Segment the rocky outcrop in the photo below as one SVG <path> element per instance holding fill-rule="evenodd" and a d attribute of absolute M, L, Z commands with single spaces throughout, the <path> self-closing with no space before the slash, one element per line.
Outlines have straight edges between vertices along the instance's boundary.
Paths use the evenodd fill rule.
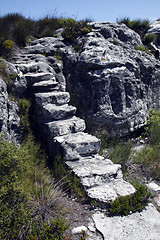
<path fill-rule="evenodd" d="M 55 59 L 54 62 L 54 67 L 50 62 L 50 57 L 45 57 L 43 65 L 41 60 L 37 61 L 36 54 L 31 54 L 25 54 L 25 61 L 22 54 L 15 58 L 17 70 L 22 79 L 26 79 L 26 93 L 29 91 L 34 103 L 36 121 L 39 134 L 44 142 L 50 158 L 54 161 L 54 157 L 58 154 L 61 154 L 69 170 L 75 174 L 80 180 L 88 196 L 92 200 L 96 200 L 101 206 L 113 200 L 118 196 L 124 195 L 128 195 L 135 192 L 134 187 L 129 183 L 124 181 L 120 164 L 113 164 L 110 159 L 105 159 L 97 154 L 100 148 L 100 140 L 96 137 L 84 132 L 85 128 L 85 121 L 74 115 L 76 112 L 76 107 L 69 104 L 70 100 L 70 94 L 65 91 L 65 85 L 63 81 L 59 81 L 59 77 L 61 73 L 61 79 L 65 79 L 62 73 L 62 71 L 57 73 L 54 69 L 57 62 L 57 68 L 61 65 L 62 70 L 62 62 Z M 32 51 L 32 45 L 30 50 L 28 46 L 25 51 Z M 23 61 L 19 61 L 21 57 Z M 33 61 L 29 61 L 30 58 Z"/>
<path fill-rule="evenodd" d="M 110 136 L 125 135 L 137 130 L 145 125 L 149 110 L 153 108 L 159 109 L 159 93 L 160 65 L 159 60 L 156 60 L 154 56 L 143 51 L 137 50 L 137 46 L 143 45 L 139 35 L 127 27 L 123 24 L 113 23 L 104 23 L 91 23 L 92 27 L 92 31 L 86 35 L 78 38 L 78 43 L 81 48 L 78 52 L 70 45 L 63 40 L 62 36 L 57 38 L 44 38 L 33 41 L 30 46 L 26 47 L 24 53 L 32 55 L 32 58 L 39 62 L 43 59 L 43 63 L 47 60 L 53 68 L 56 73 L 57 80 L 61 85 L 62 92 L 67 84 L 67 90 L 71 96 L 71 103 L 77 107 L 77 112 L 78 116 L 86 120 L 87 128 L 93 130 L 93 128 L 98 129 L 103 129 L 104 133 Z M 66 82 L 62 73 L 62 67 L 59 67 L 53 56 L 62 58 L 64 67 Z M 46 59 L 40 54 L 45 54 Z M 44 65 L 41 63 L 44 71 L 45 69 Z M 34 57 L 35 52 L 38 57 Z M 54 71 L 50 69 L 49 71 Z"/>
<path fill-rule="evenodd" d="M 135 47 L 143 45 L 139 35 L 122 24 L 98 23 L 92 23 L 93 30 L 85 37 L 79 39 L 79 42 L 83 44 L 82 50 L 74 63 L 73 62 L 73 56 L 68 53 L 66 62 L 67 76 L 67 90 L 71 93 L 71 97 L 79 110 L 79 114 L 86 119 L 87 125 L 91 128 L 99 126 L 106 133 L 113 136 L 118 135 L 125 135 L 138 129 L 145 125 L 148 112 L 151 108 L 159 108 L 159 92 L 160 70 L 160 65 L 153 55 L 137 50 Z"/>

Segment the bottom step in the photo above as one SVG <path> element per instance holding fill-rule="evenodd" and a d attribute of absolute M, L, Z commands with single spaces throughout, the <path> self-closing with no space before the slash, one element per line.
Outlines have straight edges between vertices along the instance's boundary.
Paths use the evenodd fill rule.
<path fill-rule="evenodd" d="M 87 194 L 90 198 L 99 202 L 106 203 L 108 203 L 115 200 L 117 197 L 122 196 L 126 196 L 134 193 L 135 192 L 135 188 L 129 183 L 125 181 L 122 179 L 116 179 L 114 180 L 109 182 L 102 185 L 91 188 L 86 190 Z"/>

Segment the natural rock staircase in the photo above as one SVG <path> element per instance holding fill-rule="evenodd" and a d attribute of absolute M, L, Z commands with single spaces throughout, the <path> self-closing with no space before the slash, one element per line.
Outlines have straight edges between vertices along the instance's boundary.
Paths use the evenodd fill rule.
<path fill-rule="evenodd" d="M 85 121 L 75 116 L 76 108 L 70 105 L 69 106 L 70 97 L 69 93 L 65 91 L 62 91 L 63 87 L 57 82 L 54 71 L 50 66 L 46 67 L 41 62 L 37 60 L 36 54 L 29 54 L 27 55 L 22 55 L 16 58 L 17 63 L 16 65 L 20 72 L 27 81 L 27 86 L 31 89 L 34 96 L 36 117 L 40 133 L 44 141 L 46 142 L 50 156 L 54 156 L 60 152 L 63 157 L 68 168 L 76 174 L 84 187 L 89 198 L 101 203 L 107 203 L 113 200 L 118 196 L 122 196 L 131 194 L 135 192 L 134 187 L 129 183 L 123 180 L 121 168 L 120 164 L 113 164 L 112 161 L 103 157 L 98 155 L 98 153 L 100 146 L 100 140 L 96 137 L 84 132 L 85 128 Z"/>

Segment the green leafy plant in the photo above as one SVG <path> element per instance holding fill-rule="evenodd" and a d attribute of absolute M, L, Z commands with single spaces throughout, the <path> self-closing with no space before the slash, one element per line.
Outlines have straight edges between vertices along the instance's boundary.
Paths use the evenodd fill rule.
<path fill-rule="evenodd" d="M 14 48 L 14 42 L 11 40 L 6 40 L 2 43 L 4 50 L 9 52 L 13 50 Z"/>
<path fill-rule="evenodd" d="M 145 138 L 146 136 L 148 137 L 149 145 L 145 147 L 139 152 L 136 153 L 134 159 L 135 162 L 140 165 L 144 172 L 149 176 L 154 179 L 160 180 L 160 111 L 157 111 L 151 110 L 149 114 L 149 118 L 146 125 L 144 134 Z"/>
<path fill-rule="evenodd" d="M 145 133 L 149 138 L 150 144 L 152 145 L 156 145 L 160 143 L 160 111 L 156 111 L 152 109 L 149 113 L 149 116 L 146 127 L 145 128 Z"/>
<path fill-rule="evenodd" d="M 156 36 L 157 35 L 148 33 L 146 34 L 145 34 L 142 40 L 145 45 L 149 46 L 151 42 L 155 42 L 156 40 Z"/>
<path fill-rule="evenodd" d="M 138 211 L 142 211 L 149 201 L 150 197 L 152 197 L 151 193 L 148 192 L 146 186 L 143 185 L 139 183 L 134 183 L 135 189 L 136 187 L 136 191 L 134 194 L 127 196 L 121 196 L 117 198 L 112 202 L 111 202 L 109 210 L 109 215 L 112 216 L 116 215 L 121 216 L 128 215 L 131 213 L 137 212 Z"/>

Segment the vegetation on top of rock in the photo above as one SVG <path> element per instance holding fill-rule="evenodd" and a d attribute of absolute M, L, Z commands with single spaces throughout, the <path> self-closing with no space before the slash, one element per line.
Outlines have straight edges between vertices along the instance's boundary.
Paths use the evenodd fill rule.
<path fill-rule="evenodd" d="M 144 52 L 149 53 L 148 49 L 150 49 L 153 54 L 154 54 L 156 58 L 157 52 L 152 48 L 151 43 L 156 41 L 156 36 L 157 35 L 148 33 L 149 28 L 149 24 L 150 24 L 149 20 L 145 19 L 145 20 L 140 19 L 134 20 L 130 20 L 127 16 L 126 18 L 119 20 L 118 23 L 123 23 L 128 27 L 138 33 L 141 37 L 142 41 L 145 46 L 146 47 L 141 46 L 137 46 L 137 50 L 146 51 Z"/>
<path fill-rule="evenodd" d="M 62 36 L 63 36 L 65 40 L 67 40 L 71 43 L 75 45 L 76 43 L 77 38 L 80 36 L 82 36 L 90 32 L 91 30 L 91 26 L 88 25 L 88 21 L 87 20 L 85 21 L 79 21 L 77 22 L 73 19 L 68 19 L 68 20 L 65 27 L 63 33 L 62 31 Z"/>
<path fill-rule="evenodd" d="M 149 20 L 146 19 L 144 20 L 139 19 L 135 20 L 131 20 L 127 17 L 126 17 L 123 19 L 118 20 L 118 23 L 123 23 L 128 27 L 135 31 L 136 32 L 142 37 L 146 34 L 149 29 L 149 22 L 150 24 Z"/>
<path fill-rule="evenodd" d="M 14 44 L 20 47 L 24 47 L 25 46 L 29 43 L 31 39 L 35 38 L 48 37 L 56 37 L 55 35 L 55 31 L 60 28 L 64 28 L 64 30 L 63 35 L 65 39 L 69 40 L 73 43 L 77 37 L 77 36 L 86 34 L 90 31 L 91 27 L 87 25 L 88 21 L 89 20 L 79 21 L 78 22 L 71 18 L 66 19 L 46 16 L 45 18 L 38 20 L 33 20 L 29 18 L 25 18 L 25 17 L 18 13 L 12 13 L 4 16 L 0 17 L 0 55 L 3 56 L 7 57 L 6 53 L 11 53 L 13 49 L 14 45 Z"/>

